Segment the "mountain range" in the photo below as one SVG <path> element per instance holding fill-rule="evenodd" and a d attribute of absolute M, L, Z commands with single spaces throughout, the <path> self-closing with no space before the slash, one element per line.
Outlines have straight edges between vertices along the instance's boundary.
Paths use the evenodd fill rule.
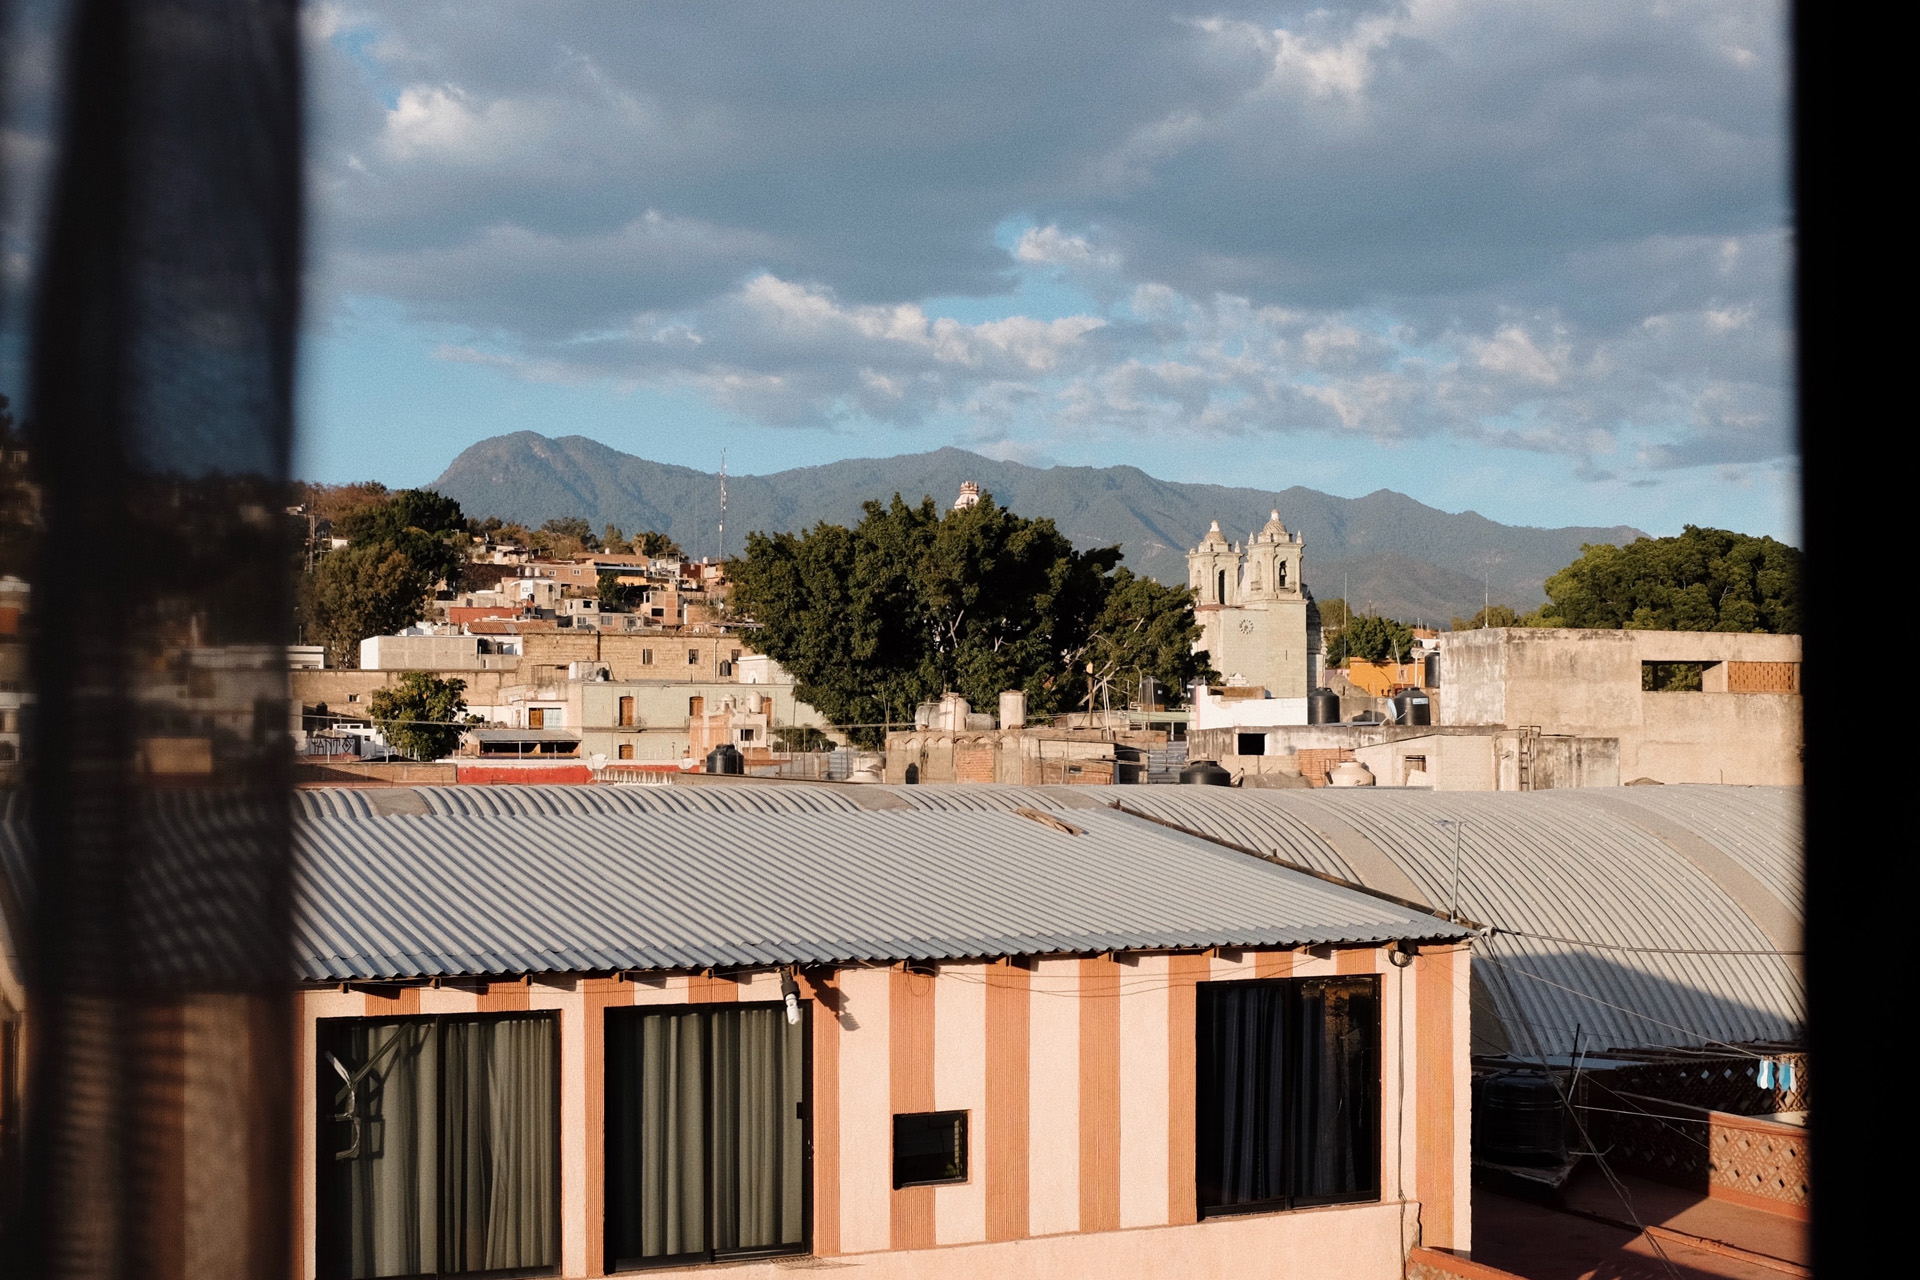
<path fill-rule="evenodd" d="M 932 496 L 944 506 L 968 479 L 1023 517 L 1048 517 L 1080 547 L 1119 544 L 1130 567 L 1166 583 L 1185 582 L 1185 550 L 1196 545 L 1214 519 L 1230 539 L 1243 542 L 1277 509 L 1287 527 L 1305 536 L 1304 579 L 1321 600 L 1346 594 L 1356 610 L 1373 609 L 1408 621 L 1471 616 L 1487 597 L 1525 611 L 1544 600 L 1543 580 L 1576 558 L 1583 543 L 1620 543 L 1645 535 L 1628 526 L 1543 528 L 1503 525 L 1471 512 L 1450 514 L 1388 489 L 1348 499 L 1300 486 L 1279 491 L 1159 480 L 1131 466 L 1037 468 L 945 447 L 934 452 L 877 459 L 856 459 L 756 476 L 727 476 L 726 551 L 739 552 L 747 531 L 801 531 L 820 521 L 853 524 L 864 501 Z M 461 452 L 432 486 L 476 517 L 495 516 L 534 527 L 551 518 L 581 516 L 597 528 L 613 523 L 630 534 L 647 528 L 668 533 L 696 558 L 720 553 L 720 477 L 648 460 L 580 436 L 551 438 L 529 431 L 488 438 Z"/>

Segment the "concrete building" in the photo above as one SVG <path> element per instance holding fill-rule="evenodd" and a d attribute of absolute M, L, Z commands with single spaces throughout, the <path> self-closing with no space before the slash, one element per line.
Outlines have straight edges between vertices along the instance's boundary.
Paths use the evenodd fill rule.
<path fill-rule="evenodd" d="M 1196 647 L 1209 653 L 1214 668 L 1231 681 L 1264 688 L 1276 699 L 1304 699 L 1316 682 L 1320 647 L 1317 627 L 1310 626 L 1310 599 L 1302 578 L 1303 537 L 1286 530 L 1276 509 L 1263 529 L 1252 536 L 1245 548 L 1226 540 L 1216 520 L 1199 546 L 1188 552 L 1189 582 L 1196 595 L 1195 615 L 1203 633 Z"/>
<path fill-rule="evenodd" d="M 1544 733 L 1617 739 L 1620 779 L 1791 786 L 1802 781 L 1803 728 L 1799 678 L 1802 649 L 1800 637 L 1737 633 L 1523 628 L 1499 628 L 1447 633 L 1440 638 L 1440 725 L 1532 727 Z M 1696 690 L 1675 691 L 1660 685 L 1694 683 Z"/>

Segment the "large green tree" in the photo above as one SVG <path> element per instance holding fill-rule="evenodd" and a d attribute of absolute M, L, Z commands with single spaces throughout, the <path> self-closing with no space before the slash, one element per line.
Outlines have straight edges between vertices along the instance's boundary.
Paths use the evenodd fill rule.
<path fill-rule="evenodd" d="M 367 496 L 333 520 L 333 533 L 348 540 L 347 548 L 325 555 L 302 581 L 298 604 L 307 639 L 325 645 L 334 665 L 356 665 L 360 640 L 374 635 L 389 634 L 424 617 L 428 598 L 440 582 L 461 585 L 469 559 L 470 535 L 458 503 L 429 490 L 408 490 Z"/>
<path fill-rule="evenodd" d="M 1190 593 L 1115 575 L 1118 548 L 1077 551 L 1049 520 L 1026 520 L 986 499 L 972 508 L 942 512 L 930 498 L 911 506 L 896 495 L 889 506 L 869 501 L 854 529 L 822 523 L 803 535 L 750 533 L 745 555 L 728 563 L 732 610 L 758 624 L 754 643 L 795 675 L 798 695 L 839 725 L 868 725 L 909 719 L 916 704 L 952 689 L 979 706 L 991 706 L 1002 690 L 1023 689 L 1031 712 L 1039 716 L 1069 708 L 1086 696 L 1086 662 L 1122 674 L 1134 663 L 1176 690 L 1196 671 L 1192 654 L 1180 651 L 1195 638 Z M 877 730 L 857 730 L 859 741 L 877 741 Z"/>
<path fill-rule="evenodd" d="M 1638 539 L 1624 546 L 1584 545 L 1581 558 L 1546 581 L 1548 602 L 1526 620 L 1533 626 L 1741 632 L 1798 633 L 1802 625 L 1802 552 L 1775 539 L 1689 525 L 1676 537 Z"/>
<path fill-rule="evenodd" d="M 1372 615 L 1355 615 L 1328 646 L 1326 660 L 1329 665 L 1340 666 L 1355 658 L 1376 662 L 1409 660 L 1412 647 L 1411 631 L 1406 625 L 1393 619 Z"/>
<path fill-rule="evenodd" d="M 434 585 L 427 572 L 401 551 L 381 542 L 347 548 L 326 556 L 302 583 L 300 607 L 308 641 L 326 645 L 329 664 L 338 667 L 357 666 L 360 641 L 369 637 L 393 633 L 424 616 L 426 601 Z"/>
<path fill-rule="evenodd" d="M 463 727 L 475 718 L 465 716 L 464 680 L 442 679 L 427 671 L 408 671 L 396 687 L 377 690 L 369 701 L 370 717 L 392 747 L 416 760 L 435 760 L 450 754 L 457 748 Z"/>

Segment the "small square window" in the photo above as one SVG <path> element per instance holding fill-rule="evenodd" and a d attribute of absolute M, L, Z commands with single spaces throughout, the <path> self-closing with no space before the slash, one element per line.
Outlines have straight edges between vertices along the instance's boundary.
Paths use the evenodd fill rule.
<path fill-rule="evenodd" d="M 641 661 L 642 665 L 652 665 L 654 658 L 653 651 L 649 648 L 643 648 L 641 652 Z"/>
<path fill-rule="evenodd" d="M 699 654 L 697 650 L 689 648 L 687 656 L 689 665 L 698 665 L 699 661 Z"/>
<path fill-rule="evenodd" d="M 968 1111 L 948 1111 L 928 1113 L 896 1114 L 893 1119 L 893 1187 L 897 1189 L 910 1186 L 967 1182 Z"/>

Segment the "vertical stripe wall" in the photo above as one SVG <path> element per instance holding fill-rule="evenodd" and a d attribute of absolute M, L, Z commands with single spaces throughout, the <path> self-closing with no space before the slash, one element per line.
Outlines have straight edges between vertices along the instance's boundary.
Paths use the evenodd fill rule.
<path fill-rule="evenodd" d="M 1468 1249 L 1468 949 L 1463 945 L 1428 949 L 1408 969 L 1395 968 L 1376 947 L 1174 954 L 942 964 L 929 974 L 900 966 L 849 968 L 803 976 L 802 994 L 812 1001 L 813 1252 L 825 1256 L 917 1249 L 1194 1223 L 1195 990 L 1199 982 L 1372 973 L 1381 975 L 1382 1201 L 1401 1202 L 1401 1243 Z M 313 1277 L 318 1017 L 557 1009 L 561 1060 L 561 1275 L 604 1276 L 604 1019 L 610 1006 L 780 999 L 778 975 L 764 972 L 738 982 L 704 974 L 645 979 L 569 978 L 471 988 L 375 988 L 385 994 L 312 990 L 301 995 L 297 1276 Z M 959 1185 L 892 1189 L 892 1115 L 930 1109 L 968 1112 L 968 1179 Z"/>

